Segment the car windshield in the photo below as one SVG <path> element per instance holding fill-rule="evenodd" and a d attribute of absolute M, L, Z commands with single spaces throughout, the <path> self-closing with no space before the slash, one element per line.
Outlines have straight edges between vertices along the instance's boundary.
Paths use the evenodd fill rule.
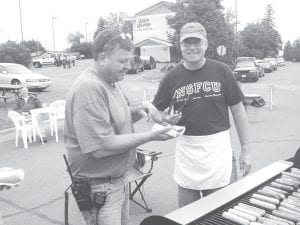
<path fill-rule="evenodd" d="M 255 65 L 256 64 L 252 61 L 241 61 L 243 62 L 238 62 L 236 66 L 237 68 L 244 67 L 254 67 Z"/>
<path fill-rule="evenodd" d="M 9 72 L 15 74 L 28 74 L 33 73 L 30 70 L 25 67 L 21 65 L 15 64 L 11 64 L 13 65 L 8 65 L 6 66 Z"/>

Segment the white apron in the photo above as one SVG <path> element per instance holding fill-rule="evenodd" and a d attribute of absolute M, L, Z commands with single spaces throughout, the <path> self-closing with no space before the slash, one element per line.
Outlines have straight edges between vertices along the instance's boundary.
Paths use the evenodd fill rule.
<path fill-rule="evenodd" d="M 178 185 L 184 188 L 196 190 L 202 190 L 218 188 L 225 186 L 229 184 L 232 170 L 232 152 L 229 129 L 212 135 L 200 136 L 188 136 L 184 135 L 177 138 L 175 157 L 175 161 L 174 178 Z"/>

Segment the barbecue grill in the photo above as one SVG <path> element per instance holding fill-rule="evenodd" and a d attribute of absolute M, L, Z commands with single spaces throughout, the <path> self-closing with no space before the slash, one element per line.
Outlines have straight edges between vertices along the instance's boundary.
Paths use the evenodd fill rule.
<path fill-rule="evenodd" d="M 184 225 L 236 225 L 240 224 L 227 219 L 222 216 L 223 212 L 228 212 L 228 210 L 233 208 L 240 203 L 242 203 L 259 208 L 264 209 L 267 214 L 272 214 L 272 210 L 266 209 L 266 208 L 251 204 L 249 201 L 253 194 L 259 190 L 269 185 L 282 175 L 282 172 L 290 172 L 292 168 L 296 168 L 292 162 L 280 160 L 280 161 L 275 162 L 264 168 L 232 184 L 204 198 L 194 202 L 163 217 L 157 216 L 146 218 L 140 225 L 173 225 L 177 224 Z M 287 196 L 292 195 L 292 191 L 290 191 Z"/>

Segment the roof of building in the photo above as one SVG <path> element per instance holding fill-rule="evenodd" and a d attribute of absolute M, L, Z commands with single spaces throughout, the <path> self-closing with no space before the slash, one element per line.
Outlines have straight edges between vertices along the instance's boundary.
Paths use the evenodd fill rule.
<path fill-rule="evenodd" d="M 171 42 L 157 38 L 153 37 L 147 37 L 147 38 L 143 40 L 136 43 L 135 42 L 135 47 L 148 46 L 148 45 L 151 46 L 155 45 L 162 46 L 160 45 L 167 46 L 173 46 L 173 44 Z"/>
<path fill-rule="evenodd" d="M 147 14 L 148 14 L 152 11 L 154 11 L 158 8 L 163 7 L 169 8 L 170 7 L 172 3 L 164 1 L 160 1 L 162 2 L 159 2 L 139 12 L 134 15 L 137 16 L 141 16 Z"/>

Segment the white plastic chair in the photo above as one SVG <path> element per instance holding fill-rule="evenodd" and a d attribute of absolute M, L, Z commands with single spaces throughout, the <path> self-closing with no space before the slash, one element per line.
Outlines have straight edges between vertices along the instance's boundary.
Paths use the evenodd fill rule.
<path fill-rule="evenodd" d="M 18 147 L 18 145 L 19 131 L 21 134 L 22 140 L 23 138 L 24 148 L 27 149 L 28 147 L 27 138 L 28 138 L 30 143 L 32 142 L 33 126 L 31 122 L 26 122 L 25 118 L 17 112 L 15 111 L 8 111 L 8 115 L 9 117 L 13 122 L 15 126 L 16 133 L 15 140 L 15 146 Z"/>
<path fill-rule="evenodd" d="M 57 124 L 58 120 L 63 120 L 65 117 L 65 107 L 66 101 L 64 100 L 56 100 L 50 104 L 50 107 L 53 107 L 54 109 L 53 113 L 50 113 L 49 116 L 50 126 L 51 132 L 51 136 L 53 136 L 53 132 L 55 131 L 56 138 L 56 142 L 58 142 L 58 131 Z"/>

